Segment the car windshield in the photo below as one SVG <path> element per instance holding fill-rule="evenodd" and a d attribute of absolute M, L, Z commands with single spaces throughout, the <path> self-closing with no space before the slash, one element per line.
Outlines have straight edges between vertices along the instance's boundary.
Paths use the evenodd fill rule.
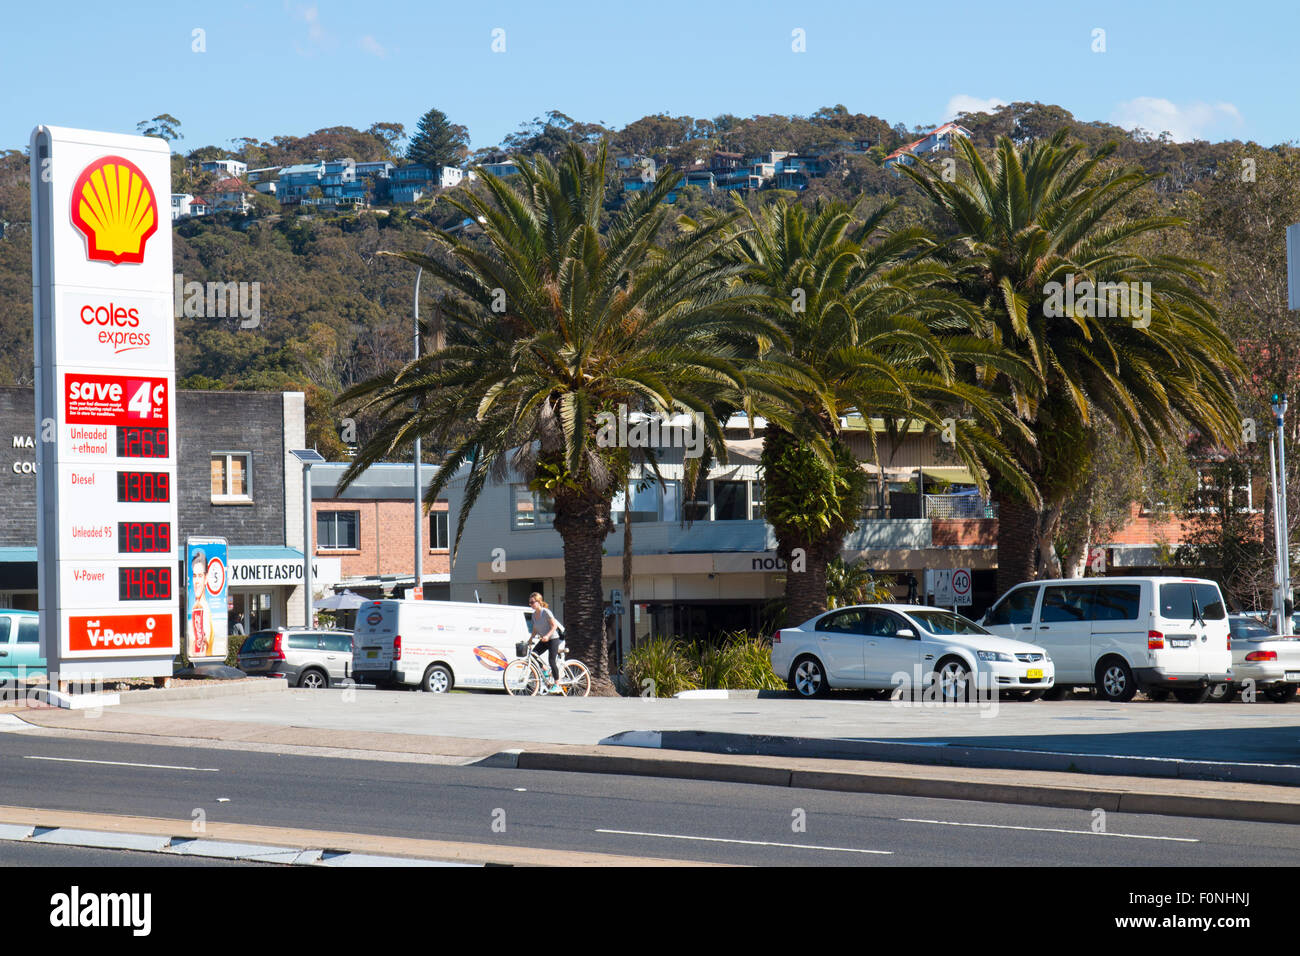
<path fill-rule="evenodd" d="M 249 635 L 240 646 L 240 654 L 270 652 L 274 647 L 276 631 L 262 631 Z"/>
<path fill-rule="evenodd" d="M 951 611 L 936 609 L 932 610 L 907 610 L 907 615 L 912 618 L 931 634 L 964 634 L 987 635 L 991 633 L 968 619 Z"/>

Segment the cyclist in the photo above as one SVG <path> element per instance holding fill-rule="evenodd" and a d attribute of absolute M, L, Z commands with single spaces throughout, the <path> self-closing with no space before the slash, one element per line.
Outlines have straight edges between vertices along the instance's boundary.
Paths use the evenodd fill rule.
<path fill-rule="evenodd" d="M 558 633 L 558 622 L 540 593 L 534 592 L 530 596 L 528 603 L 532 610 L 532 635 L 538 642 L 537 649 L 533 652 L 539 654 L 544 648 L 547 653 L 552 677 L 548 693 L 559 694 L 563 692 L 560 686 L 557 662 L 557 655 L 561 639 Z"/>

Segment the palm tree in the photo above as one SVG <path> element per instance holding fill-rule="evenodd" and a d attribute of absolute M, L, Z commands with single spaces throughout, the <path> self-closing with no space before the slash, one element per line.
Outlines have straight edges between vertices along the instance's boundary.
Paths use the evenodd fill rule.
<path fill-rule="evenodd" d="M 739 269 L 715 258 L 728 223 L 670 234 L 664 200 L 678 181 L 671 173 L 629 200 L 601 234 L 607 156 L 602 143 L 593 162 L 574 144 L 556 166 L 542 157 L 520 161 L 516 185 L 480 172 L 484 187 L 447 200 L 481 226 L 487 241 L 437 231 L 444 255 L 398 254 L 432 273 L 447 289 L 440 305 L 442 343 L 415 362 L 349 390 L 339 402 L 379 407 L 384 423 L 357 456 L 340 483 L 344 488 L 372 463 L 391 457 L 418 435 L 449 452 L 425 499 L 430 504 L 455 476 L 465 483 L 454 548 L 458 548 L 469 512 L 490 478 L 500 482 L 511 466 L 531 480 L 531 487 L 554 501 L 554 527 L 563 538 L 565 636 L 598 683 L 608 684 L 607 650 L 603 635 L 602 542 L 612 529 L 611 498 L 628 483 L 629 451 L 601 439 L 601 414 L 616 415 L 620 407 L 689 411 L 702 419 L 710 447 L 725 455 L 720 421 L 747 390 L 735 346 L 719 339 L 724 329 L 736 342 L 751 334 L 776 334 L 759 317 L 745 314 L 746 288 L 732 281 Z"/>
<path fill-rule="evenodd" d="M 1067 145 L 1064 129 L 1051 138 L 1016 147 L 1006 136 L 998 140 L 991 169 L 968 139 L 955 142 L 966 169 L 949 181 L 924 162 L 902 168 L 956 224 L 956 235 L 947 251 L 958 278 L 953 287 L 979 311 L 979 334 L 1022 356 L 1034 369 L 1035 387 L 1029 390 L 986 369 L 983 382 L 997 388 L 1031 430 L 1035 442 L 1015 442 L 1013 451 L 1041 494 L 1041 506 L 1008 485 L 999 486 L 999 591 L 1043 573 L 1059 573 L 1052 551 L 1064 503 L 1085 477 L 1096 441 L 1098 416 L 1112 421 L 1138 461 L 1170 440 L 1186 440 L 1186 423 L 1216 443 L 1231 443 L 1238 417 L 1232 380 L 1241 373 L 1232 345 L 1217 326 L 1215 311 L 1202 294 L 1211 272 L 1203 262 L 1144 250 L 1158 245 L 1162 233 L 1187 225 L 1176 217 L 1127 214 L 1123 204 L 1154 179 L 1137 169 L 1107 165 L 1113 142 L 1082 158 L 1082 144 Z M 1150 283 L 1138 296 L 1119 295 L 1120 283 Z"/>
<path fill-rule="evenodd" d="M 860 560 L 850 563 L 837 556 L 831 559 L 827 566 L 827 604 L 829 609 L 857 604 L 893 600 L 890 588 L 874 575 L 866 561 Z"/>
<path fill-rule="evenodd" d="M 796 402 L 789 412 L 797 424 L 793 429 L 770 421 L 765 429 L 763 453 L 766 516 L 777 537 L 779 555 L 790 565 L 786 580 L 786 620 L 796 624 L 826 608 L 826 569 L 861 516 L 868 479 L 841 436 L 841 419 L 854 410 L 866 419 L 883 418 L 891 429 L 900 421 L 919 420 L 941 430 L 944 417 L 964 418 L 955 435 L 954 450 L 982 485 L 987 464 L 1032 497 L 1032 489 L 997 436 L 1006 423 L 1016 424 L 997 400 L 972 383 L 959 381 L 958 369 L 968 365 L 990 366 L 1020 382 L 1026 376 L 1022 361 L 1005 355 L 996 345 L 965 333 L 971 310 L 959 297 L 936 287 L 952 275 L 927 257 L 927 235 L 916 228 L 877 234 L 894 207 L 888 203 L 859 223 L 855 208 L 838 203 L 820 203 L 811 216 L 801 204 L 777 201 L 755 213 L 738 201 L 744 225 L 727 255 L 746 266 L 746 279 L 766 292 L 764 314 L 783 332 L 788 345 L 773 343 L 762 356 L 765 376 L 814 369 L 809 387 L 785 381 Z"/>

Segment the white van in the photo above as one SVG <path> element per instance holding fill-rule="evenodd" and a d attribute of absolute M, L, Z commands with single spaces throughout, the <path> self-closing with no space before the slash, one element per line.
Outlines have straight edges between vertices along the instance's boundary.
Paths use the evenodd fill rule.
<path fill-rule="evenodd" d="M 1194 703 L 1206 699 L 1214 686 L 1231 681 L 1230 632 L 1225 603 L 1216 582 L 1202 579 L 1166 577 L 1110 577 L 1035 581 L 1012 588 L 980 621 L 989 632 L 1039 645 L 1050 653 L 1057 672 L 1053 697 L 1066 693 L 1073 685 L 1095 685 L 1102 699 L 1128 702 L 1140 688 L 1158 700 L 1173 692 L 1178 699 Z"/>
<path fill-rule="evenodd" d="M 445 693 L 454 687 L 503 689 L 503 670 L 515 655 L 516 644 L 528 641 L 531 609 L 517 606 L 420 600 L 380 600 L 359 607 L 353 634 L 353 678 L 359 683 L 417 685 L 430 692 Z"/>

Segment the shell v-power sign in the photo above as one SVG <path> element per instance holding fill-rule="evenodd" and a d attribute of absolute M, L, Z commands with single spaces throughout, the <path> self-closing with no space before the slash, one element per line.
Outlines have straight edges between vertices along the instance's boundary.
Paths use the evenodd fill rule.
<path fill-rule="evenodd" d="M 34 324 L 38 490 L 38 567 L 41 646 L 53 681 L 170 674 L 179 643 L 176 447 L 169 147 L 161 139 L 42 126 L 31 137 Z"/>

